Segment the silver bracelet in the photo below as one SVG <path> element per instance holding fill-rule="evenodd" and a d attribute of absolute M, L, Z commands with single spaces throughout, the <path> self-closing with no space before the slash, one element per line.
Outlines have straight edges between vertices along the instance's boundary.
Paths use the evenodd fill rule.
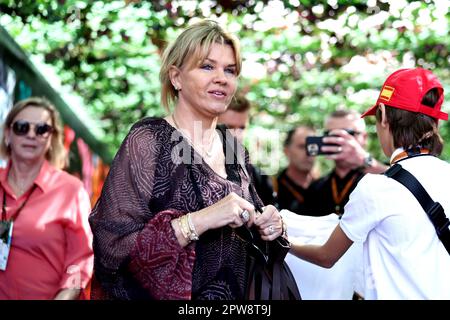
<path fill-rule="evenodd" d="M 189 235 L 189 239 L 192 241 L 196 241 L 199 240 L 199 236 L 196 230 L 191 218 L 191 214 L 189 212 L 187 215 L 187 219 L 190 231 Z"/>
<path fill-rule="evenodd" d="M 282 236 L 286 238 L 288 238 L 287 227 L 287 226 L 282 217 L 280 216 L 282 223 Z"/>

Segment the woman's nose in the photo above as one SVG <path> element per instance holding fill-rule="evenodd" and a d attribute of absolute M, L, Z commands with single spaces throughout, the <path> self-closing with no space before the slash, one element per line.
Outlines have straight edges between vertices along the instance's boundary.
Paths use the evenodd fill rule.
<path fill-rule="evenodd" d="M 36 135 L 36 130 L 35 125 L 31 124 L 30 123 L 30 127 L 26 135 L 28 137 L 34 138 L 38 135 Z"/>
<path fill-rule="evenodd" d="M 217 68 L 215 74 L 215 79 L 214 77 L 215 82 L 222 83 L 226 83 L 227 81 L 226 75 L 223 69 Z"/>

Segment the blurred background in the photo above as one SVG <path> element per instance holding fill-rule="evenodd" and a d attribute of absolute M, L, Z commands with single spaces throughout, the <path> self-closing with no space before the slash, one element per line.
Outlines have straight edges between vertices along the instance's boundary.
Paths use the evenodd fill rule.
<path fill-rule="evenodd" d="M 332 0 L 325 1 L 287 0 L 258 1 L 250 0 L 229 1 L 162 1 L 0 0 L 0 58 L 3 62 L 1 105 L 8 106 L 15 100 L 36 94 L 47 94 L 61 109 L 69 138 L 78 142 L 66 141 L 71 152 L 71 170 L 83 174 L 82 152 L 97 166 L 99 160 L 107 167 L 133 122 L 145 116 L 164 116 L 165 112 L 160 104 L 160 87 L 158 77 L 162 49 L 186 26 L 204 18 L 216 20 L 241 39 L 243 55 L 243 70 L 240 81 L 240 88 L 252 102 L 251 122 L 246 142 L 254 162 L 273 175 L 286 164 L 282 152 L 282 141 L 287 130 L 298 124 L 311 124 L 320 130 L 325 116 L 336 109 L 349 108 L 363 111 L 373 104 L 387 75 L 398 68 L 419 66 L 433 70 L 443 83 L 446 94 L 445 111 L 450 111 L 449 1 L 361 0 L 350 1 Z M 373 118 L 366 121 L 371 136 L 369 149 L 378 159 L 386 160 L 377 142 Z M 450 141 L 450 127 L 448 122 L 441 124 L 441 133 L 446 141 Z M 450 161 L 450 143 L 441 157 Z M 325 170 L 329 164 L 322 160 Z"/>

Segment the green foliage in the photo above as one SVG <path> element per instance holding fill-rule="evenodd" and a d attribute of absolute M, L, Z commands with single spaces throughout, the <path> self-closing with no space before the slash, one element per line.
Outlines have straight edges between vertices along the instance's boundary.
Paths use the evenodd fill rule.
<path fill-rule="evenodd" d="M 245 1 L 114 1 L 38 0 L 4 1 L 0 1 L 0 22 L 30 54 L 43 57 L 46 63 L 54 67 L 64 84 L 69 85 L 82 97 L 87 108 L 98 118 L 105 133 L 105 140 L 115 151 L 133 123 L 144 116 L 160 116 L 165 113 L 160 104 L 160 87 L 158 78 L 160 55 L 167 42 L 173 39 L 186 25 L 195 21 L 194 17 L 218 19 L 240 38 L 243 47 L 244 67 L 240 85 L 255 106 L 252 115 L 253 128 L 285 131 L 298 123 L 308 123 L 320 128 L 326 115 L 337 108 L 353 108 L 362 112 L 374 102 L 384 79 L 390 72 L 401 67 L 421 66 L 433 69 L 445 85 L 447 102 L 450 97 L 449 18 L 449 1 L 305 1 Z M 370 149 L 377 157 L 382 158 L 373 126 L 373 120 L 368 120 L 371 139 Z M 450 125 L 445 123 L 441 132 L 445 140 L 450 139 Z M 450 160 L 450 146 L 446 146 L 443 157 Z"/>

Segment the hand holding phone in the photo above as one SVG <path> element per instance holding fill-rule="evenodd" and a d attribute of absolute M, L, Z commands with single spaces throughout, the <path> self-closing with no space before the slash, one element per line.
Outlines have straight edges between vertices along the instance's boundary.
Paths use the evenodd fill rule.
<path fill-rule="evenodd" d="M 323 142 L 323 138 L 327 136 L 309 136 L 307 137 L 306 138 L 306 145 L 305 143 L 306 152 L 308 156 L 327 155 L 334 154 L 338 152 L 333 152 L 323 151 L 322 148 L 324 146 L 340 146 L 337 144 L 327 144 Z"/>

